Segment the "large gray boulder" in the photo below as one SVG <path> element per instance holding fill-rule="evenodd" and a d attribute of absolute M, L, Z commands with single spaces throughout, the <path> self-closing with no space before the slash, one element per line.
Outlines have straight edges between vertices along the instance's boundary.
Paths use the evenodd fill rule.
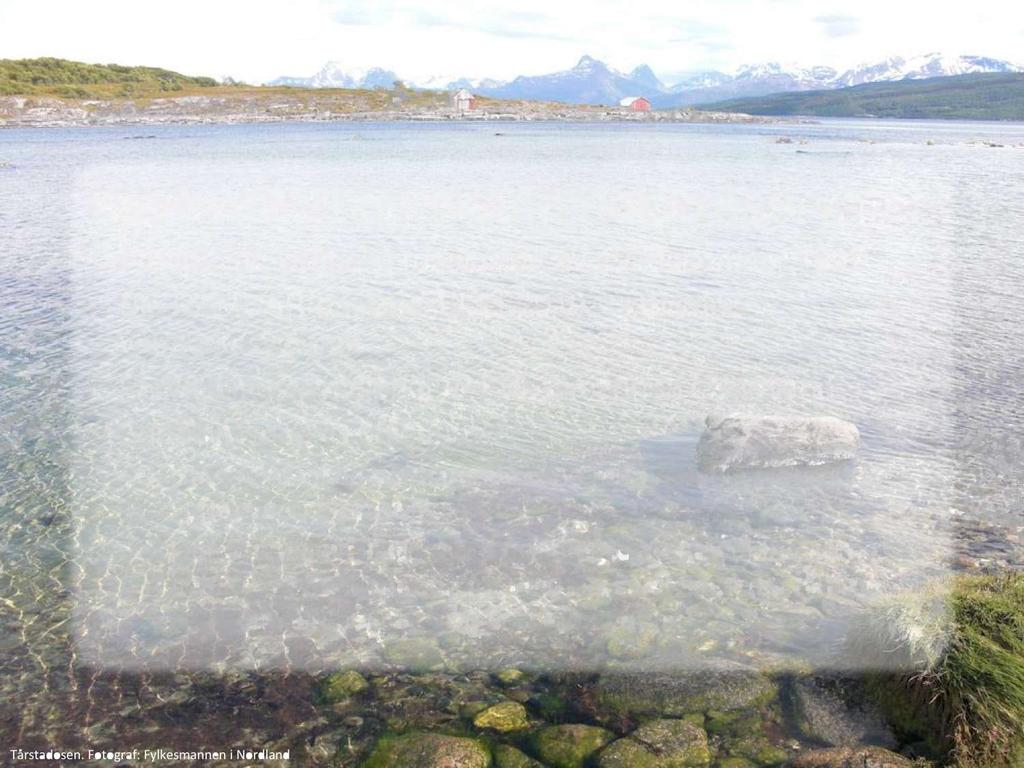
<path fill-rule="evenodd" d="M 878 709 L 869 702 L 860 681 L 846 679 L 811 676 L 793 679 L 789 692 L 796 725 L 804 736 L 814 741 L 836 747 L 869 745 L 894 748 L 897 742 Z"/>
<path fill-rule="evenodd" d="M 706 421 L 706 428 L 698 444 L 697 457 L 700 470 L 707 473 L 722 473 L 744 470 L 823 465 L 855 458 L 860 445 L 860 432 L 854 424 L 834 417 L 755 416 L 734 414 L 727 416 L 709 416 Z"/>

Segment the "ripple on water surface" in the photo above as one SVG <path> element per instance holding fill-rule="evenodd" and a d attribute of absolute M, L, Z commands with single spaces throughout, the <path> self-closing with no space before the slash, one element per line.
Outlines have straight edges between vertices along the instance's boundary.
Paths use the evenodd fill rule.
<path fill-rule="evenodd" d="M 62 194 L 51 191 L 30 146 L 0 193 L 60 207 L 58 234 L 43 236 L 28 202 L 7 207 L 20 257 L 2 288 L 19 321 L 4 323 L 5 420 L 23 458 L 33 420 L 45 420 L 53 472 L 20 473 L 20 499 L 57 494 L 73 525 L 64 529 L 78 658 L 105 667 L 322 667 L 339 663 L 573 666 L 607 664 L 664 667 L 834 662 L 851 621 L 880 598 L 944 575 L 957 514 L 976 514 L 986 498 L 1005 516 L 1020 510 L 1020 401 L 1020 265 L 1005 257 L 1020 246 L 1020 156 L 892 138 L 876 145 L 856 141 L 857 126 L 810 137 L 823 151 L 804 158 L 755 129 L 629 131 L 535 128 L 506 143 L 480 131 L 380 129 L 380 142 L 340 141 L 346 131 L 282 127 L 206 132 L 162 142 L 87 142 Z M 698 473 L 693 452 L 706 413 L 832 414 L 857 423 L 865 439 L 860 458 L 845 465 L 714 477 Z"/>

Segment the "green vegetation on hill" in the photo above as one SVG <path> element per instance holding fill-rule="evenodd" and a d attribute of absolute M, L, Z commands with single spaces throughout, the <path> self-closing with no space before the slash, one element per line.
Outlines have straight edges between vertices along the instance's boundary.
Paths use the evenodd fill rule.
<path fill-rule="evenodd" d="M 21 95 L 52 96 L 64 98 L 122 98 L 143 97 L 195 88 L 205 88 L 218 85 L 213 78 L 188 76 L 160 68 L 113 65 L 90 64 L 54 58 L 14 60 L 6 59 L 0 60 L 0 96 Z"/>
<path fill-rule="evenodd" d="M 782 93 L 759 97 L 737 99 L 700 106 L 705 109 L 768 116 L 873 117 L 896 118 L 1005 120 L 1024 120 L 1024 73 L 964 75 L 929 79 L 867 84 L 843 89 Z"/>

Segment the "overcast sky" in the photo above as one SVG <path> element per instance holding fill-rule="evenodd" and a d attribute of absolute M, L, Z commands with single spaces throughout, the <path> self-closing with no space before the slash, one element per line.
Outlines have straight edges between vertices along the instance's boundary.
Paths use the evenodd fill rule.
<path fill-rule="evenodd" d="M 569 68 L 584 52 L 624 70 L 646 62 L 665 80 L 680 72 L 708 69 L 730 70 L 745 63 L 776 61 L 844 67 L 893 55 L 915 55 L 935 51 L 991 55 L 1016 61 L 1024 58 L 1024 2 L 1007 0 L 947 3 L 930 0 L 653 0 L 433 0 L 178 0 L 157 3 L 144 0 L 0 0 L 0 58 L 55 56 L 93 62 L 158 65 L 193 74 L 234 77 L 257 83 L 284 74 L 309 76 L 330 59 L 352 68 L 384 66 L 413 81 L 437 75 L 505 78 Z"/>

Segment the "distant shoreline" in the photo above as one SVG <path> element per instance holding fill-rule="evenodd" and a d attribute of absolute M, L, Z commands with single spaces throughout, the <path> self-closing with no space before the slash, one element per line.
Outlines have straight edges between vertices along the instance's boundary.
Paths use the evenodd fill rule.
<path fill-rule="evenodd" d="M 33 95 L 0 97 L 0 127 L 37 127 L 135 126 L 309 122 L 505 123 L 510 122 L 533 122 L 755 124 L 793 122 L 789 119 L 690 109 L 633 112 L 625 108 L 540 102 L 480 99 L 478 108 L 461 113 L 451 108 L 443 94 L 417 95 L 406 102 L 399 97 L 383 101 L 381 94 L 359 91 L 224 89 L 147 99 L 75 99 Z"/>

